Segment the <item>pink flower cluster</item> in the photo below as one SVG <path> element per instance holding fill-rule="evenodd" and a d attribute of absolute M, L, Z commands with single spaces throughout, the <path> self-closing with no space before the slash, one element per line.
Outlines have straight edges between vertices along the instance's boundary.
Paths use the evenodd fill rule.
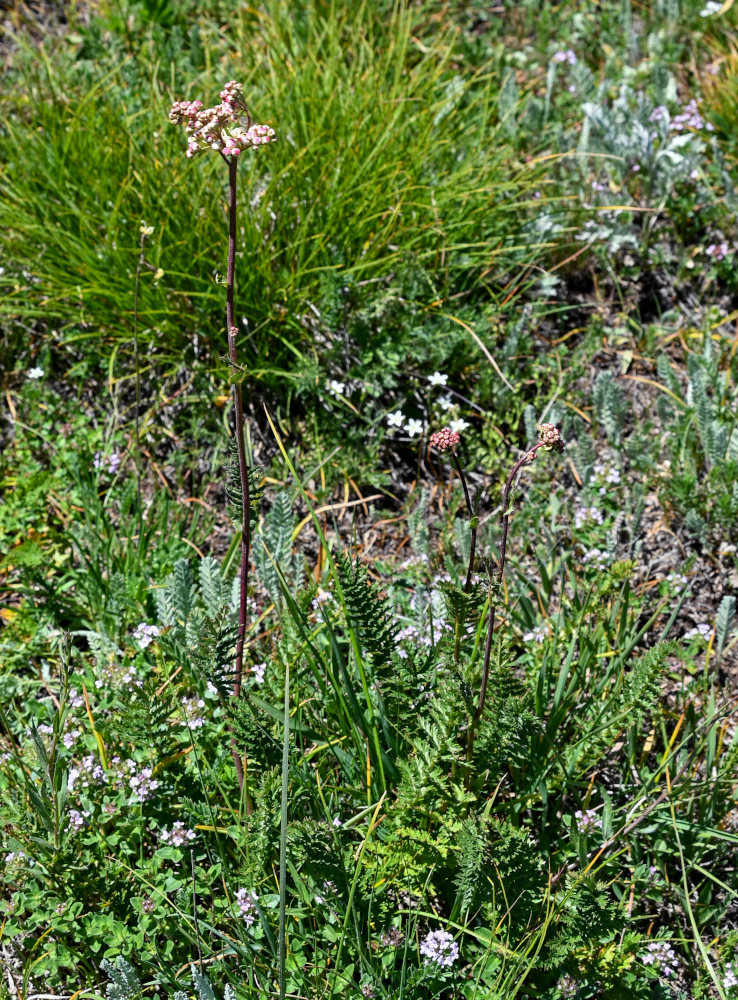
<path fill-rule="evenodd" d="M 564 443 L 561 437 L 559 429 L 550 423 L 545 422 L 538 425 L 539 438 L 546 450 L 554 450 L 560 453 L 564 451 Z"/>
<path fill-rule="evenodd" d="M 435 448 L 442 452 L 456 446 L 460 441 L 460 436 L 458 432 L 454 431 L 446 426 L 439 431 L 433 433 L 430 438 L 429 442 L 430 446 Z"/>
<path fill-rule="evenodd" d="M 242 85 L 231 80 L 220 93 L 222 103 L 210 108 L 204 108 L 200 100 L 175 102 L 169 114 L 169 119 L 172 123 L 184 125 L 188 138 L 187 158 L 202 150 L 211 149 L 228 156 L 237 156 L 246 149 L 260 146 L 276 140 L 276 133 L 271 127 L 254 123 L 242 98 Z"/>

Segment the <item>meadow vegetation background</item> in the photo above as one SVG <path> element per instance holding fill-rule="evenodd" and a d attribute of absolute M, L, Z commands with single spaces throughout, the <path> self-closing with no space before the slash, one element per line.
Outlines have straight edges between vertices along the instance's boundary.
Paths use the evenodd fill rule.
<path fill-rule="evenodd" d="M 42 997 L 359 998 L 513 999 L 738 997 L 736 622 L 738 519 L 736 154 L 738 150 L 738 11 L 710 0 L 440 2 L 105 0 L 93 4 L 4 4 L 0 101 L 0 850 L 0 998 Z M 227 363 L 225 317 L 228 172 L 217 155 L 187 160 L 183 134 L 166 120 L 172 100 L 201 98 L 207 106 L 235 78 L 256 119 L 275 128 L 279 142 L 240 157 L 235 301 L 241 371 Z M 253 496 L 253 556 L 243 692 L 232 697 L 239 535 L 227 512 L 234 379 L 244 379 Z M 450 426 L 480 515 L 472 586 L 464 591 L 472 535 L 458 476 L 429 435 Z M 559 427 L 567 448 L 523 467 L 510 509 L 501 509 L 501 486 L 544 420 Z M 498 604 L 487 706 L 475 721 L 490 600 Z M 510 515 L 506 577 L 490 593 L 503 513 Z M 240 789 L 232 749 L 247 763 Z"/>

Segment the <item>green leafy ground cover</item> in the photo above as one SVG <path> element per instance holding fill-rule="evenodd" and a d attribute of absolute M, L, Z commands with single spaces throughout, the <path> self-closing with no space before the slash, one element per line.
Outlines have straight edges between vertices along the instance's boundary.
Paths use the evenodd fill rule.
<path fill-rule="evenodd" d="M 330 998 L 724 998 L 738 995 L 735 600 L 738 517 L 736 398 L 736 12 L 690 0 L 498 4 L 222 3 L 134 0 L 66 10 L 7 10 L 0 109 L 0 350 L 4 403 L 0 465 L 0 997 Z M 240 79 L 255 116 L 276 128 L 280 141 L 240 163 L 236 302 L 256 500 L 244 691 L 232 697 L 239 539 L 225 508 L 233 418 L 224 330 L 228 176 L 218 156 L 186 160 L 182 133 L 166 120 L 172 100 L 214 97 L 228 79 Z M 486 582 L 500 551 L 501 484 L 534 441 L 541 419 L 559 425 L 567 449 L 523 466 L 514 498 L 485 710 L 476 718 L 490 599 Z M 445 424 L 461 432 L 456 454 L 480 507 L 472 587 L 463 592 L 472 538 L 457 474 L 428 438 Z M 231 749 L 247 762 L 240 790 Z"/>

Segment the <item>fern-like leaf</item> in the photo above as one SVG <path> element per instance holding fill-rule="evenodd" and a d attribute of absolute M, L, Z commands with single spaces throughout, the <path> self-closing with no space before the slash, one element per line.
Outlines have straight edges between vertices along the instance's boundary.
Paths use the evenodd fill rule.
<path fill-rule="evenodd" d="M 370 585 L 366 568 L 357 563 L 354 565 L 346 554 L 342 554 L 338 561 L 339 577 L 344 596 L 347 619 L 356 632 L 363 647 L 367 649 L 376 664 L 386 664 L 392 661 L 397 642 L 396 639 L 397 627 L 393 620 L 389 601 L 379 596 L 378 589 L 375 585 Z"/>
<path fill-rule="evenodd" d="M 229 459 L 226 463 L 227 480 L 226 485 L 226 493 L 229 514 L 236 528 L 240 530 L 242 523 L 243 496 L 240 477 L 237 448 L 235 441 L 231 442 Z M 254 466 L 248 468 L 250 510 L 252 522 L 252 531 L 256 526 L 258 515 L 259 505 L 263 497 L 262 472 L 260 467 Z"/>
<path fill-rule="evenodd" d="M 142 995 L 142 986 L 134 968 L 128 961 L 121 956 L 117 956 L 114 964 L 106 959 L 102 960 L 101 967 L 111 980 L 107 987 L 106 992 L 108 1000 L 138 1000 Z"/>

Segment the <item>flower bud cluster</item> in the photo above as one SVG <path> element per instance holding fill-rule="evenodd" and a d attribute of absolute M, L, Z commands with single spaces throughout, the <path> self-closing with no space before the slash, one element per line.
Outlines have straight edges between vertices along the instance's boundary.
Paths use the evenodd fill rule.
<path fill-rule="evenodd" d="M 542 442 L 546 450 L 554 450 L 562 454 L 564 448 L 564 443 L 561 437 L 559 429 L 550 423 L 544 422 L 537 426 L 540 441 Z"/>
<path fill-rule="evenodd" d="M 450 449 L 456 446 L 460 441 L 460 436 L 458 432 L 454 431 L 447 427 L 444 428 L 432 434 L 429 441 L 431 447 L 433 447 L 442 452 Z"/>
<path fill-rule="evenodd" d="M 252 122 L 242 95 L 242 85 L 231 80 L 220 93 L 222 103 L 206 109 L 200 100 L 175 102 L 169 114 L 171 123 L 184 125 L 188 140 L 187 157 L 192 157 L 201 150 L 211 149 L 228 156 L 237 156 L 246 149 L 254 148 L 276 140 L 276 132 L 270 127 Z"/>

